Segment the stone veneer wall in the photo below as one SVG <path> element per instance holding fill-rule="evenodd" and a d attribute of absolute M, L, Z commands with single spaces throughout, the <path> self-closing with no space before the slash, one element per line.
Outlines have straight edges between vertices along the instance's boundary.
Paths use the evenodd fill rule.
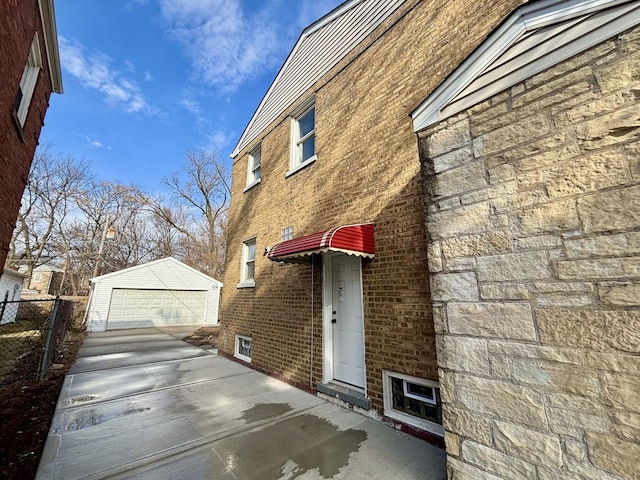
<path fill-rule="evenodd" d="M 636 28 L 534 77 L 485 102 L 418 134 L 425 186 L 431 284 L 450 479 L 534 479 L 604 480 L 640 478 L 640 28 Z"/>

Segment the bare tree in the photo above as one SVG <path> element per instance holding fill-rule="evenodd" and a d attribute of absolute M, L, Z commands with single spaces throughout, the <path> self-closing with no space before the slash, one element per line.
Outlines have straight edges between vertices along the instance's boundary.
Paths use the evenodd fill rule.
<path fill-rule="evenodd" d="M 74 207 L 74 200 L 83 195 L 89 178 L 87 162 L 69 156 L 52 154 L 46 146 L 37 150 L 22 201 L 21 207 L 11 242 L 9 263 L 13 266 L 23 263 L 27 266 L 26 276 L 30 278 L 35 267 L 59 255 L 51 247 L 52 237 L 58 232 L 58 228 Z"/>
<path fill-rule="evenodd" d="M 69 272 L 69 283 L 74 295 L 78 289 L 77 283 L 92 276 L 96 268 L 99 275 L 143 263 L 156 258 L 152 234 L 154 230 L 152 222 L 153 217 L 140 202 L 139 189 L 135 187 L 109 182 L 92 181 L 88 187 L 84 196 L 77 201 L 79 214 L 62 225 L 56 250 L 64 253 Z M 103 242 L 102 237 L 104 230 L 110 227 L 116 228 L 116 238 Z M 101 242 L 104 250 L 99 252 Z"/>
<path fill-rule="evenodd" d="M 145 194 L 137 187 L 118 183 L 101 181 L 90 176 L 86 162 L 77 160 L 71 156 L 53 155 L 45 147 L 37 152 L 11 244 L 10 259 L 13 265 L 26 263 L 28 277 L 34 268 L 48 261 L 65 269 L 65 289 L 76 295 L 81 293 L 83 283 L 95 273 L 102 274 L 169 256 L 175 256 L 196 268 L 218 278 L 222 277 L 226 239 L 227 212 L 230 194 L 230 175 L 226 166 L 217 160 L 213 153 L 202 151 L 188 153 L 184 169 L 171 175 L 163 181 L 168 192 L 154 198 Z M 116 229 L 116 239 L 102 242 L 103 233 L 109 226 Z"/>
<path fill-rule="evenodd" d="M 174 173 L 162 181 L 169 190 L 168 194 L 154 198 L 145 196 L 144 201 L 155 215 L 179 236 L 173 236 L 172 253 L 176 251 L 178 246 L 183 261 L 216 278 L 221 278 L 223 273 L 230 190 L 230 175 L 228 167 L 216 158 L 215 153 L 203 150 L 187 152 L 186 161 L 183 170 Z"/>

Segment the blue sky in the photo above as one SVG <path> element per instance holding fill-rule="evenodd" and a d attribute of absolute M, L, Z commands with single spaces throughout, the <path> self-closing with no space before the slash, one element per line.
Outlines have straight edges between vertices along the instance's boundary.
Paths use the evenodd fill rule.
<path fill-rule="evenodd" d="M 64 95 L 52 95 L 40 141 L 56 153 L 69 154 L 89 161 L 93 172 L 104 180 L 137 184 L 149 191 L 160 189 L 160 180 L 179 168 L 187 150 L 202 148 L 215 151 L 220 159 L 230 162 L 228 157 L 258 104 L 304 28 L 343 2 L 338 0 L 57 0 L 55 4 L 63 77 Z"/>

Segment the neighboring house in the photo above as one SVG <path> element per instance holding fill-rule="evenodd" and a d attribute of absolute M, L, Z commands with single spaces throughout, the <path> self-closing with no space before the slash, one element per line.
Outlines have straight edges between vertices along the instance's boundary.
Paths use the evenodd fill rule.
<path fill-rule="evenodd" d="M 87 308 L 87 326 L 90 331 L 100 331 L 127 328 L 141 328 L 159 326 L 199 325 L 217 325 L 220 291 L 223 285 L 218 281 L 170 257 L 152 262 L 125 269 L 91 279 L 92 289 Z"/>
<path fill-rule="evenodd" d="M 64 281 L 65 274 L 64 270 L 54 266 L 42 265 L 33 269 L 31 279 L 28 288 L 41 294 L 56 295 L 60 295 L 61 293 L 62 282 Z"/>
<path fill-rule="evenodd" d="M 2 77 L 0 81 L 0 109 L 2 113 L 0 124 L 0 265 L 4 265 L 19 209 L 22 196 L 49 103 L 51 92 L 62 93 L 62 83 L 53 0 L 3 0 L 0 4 L 0 57 L 2 61 Z"/>
<path fill-rule="evenodd" d="M 24 276 L 20 273 L 14 270 L 8 268 L 4 268 L 2 277 L 0 279 L 0 324 L 15 321 L 17 311 L 16 304 L 3 305 L 3 302 L 11 302 L 19 300 L 22 289 L 22 285 L 24 281 Z"/>
<path fill-rule="evenodd" d="M 233 179 L 224 292 L 222 298 L 220 351 L 299 386 L 336 398 L 422 432 L 445 436 L 451 479 L 637 479 L 640 438 L 638 355 L 640 351 L 640 160 L 640 64 L 639 1 L 602 0 L 490 1 L 348 1 L 304 31 L 255 112 L 233 153 Z"/>
<path fill-rule="evenodd" d="M 517 9 L 413 113 L 425 181 L 427 224 L 440 375 L 450 474 L 454 479 L 640 479 L 640 1 L 546 1 Z"/>

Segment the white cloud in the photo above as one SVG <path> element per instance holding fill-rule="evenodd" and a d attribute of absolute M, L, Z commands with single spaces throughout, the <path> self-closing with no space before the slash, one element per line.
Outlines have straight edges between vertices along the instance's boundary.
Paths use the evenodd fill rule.
<path fill-rule="evenodd" d="M 196 77 L 204 83 L 223 93 L 232 93 L 244 82 L 257 76 L 266 69 L 276 66 L 281 59 L 282 47 L 287 43 L 278 35 L 276 18 L 277 14 L 270 1 L 263 2 L 262 9 L 251 12 L 243 11 L 240 0 L 159 0 L 163 16 L 168 23 L 170 34 L 181 43 L 193 66 Z"/>
<path fill-rule="evenodd" d="M 111 151 L 111 147 L 103 144 L 100 140 L 94 138 L 96 137 L 93 136 L 86 136 L 84 137 L 90 146 L 96 148 L 105 148 Z"/>
<path fill-rule="evenodd" d="M 151 82 L 153 80 L 153 76 L 152 75 L 149 71 L 145 71 L 144 76 L 144 80 L 147 82 Z"/>
<path fill-rule="evenodd" d="M 186 94 L 180 99 L 179 104 L 188 111 L 196 115 L 200 115 L 202 112 L 202 110 L 199 102 L 189 94 Z"/>
<path fill-rule="evenodd" d="M 223 130 L 218 130 L 207 136 L 209 144 L 208 149 L 212 149 L 214 151 L 219 155 L 224 155 L 227 150 L 230 150 L 231 144 L 230 142 L 235 138 L 235 134 L 231 132 L 227 132 Z"/>
<path fill-rule="evenodd" d="M 328 13 L 342 3 L 342 0 L 304 0 L 299 2 L 299 8 L 298 21 L 300 29 L 303 29 L 316 21 Z"/>
<path fill-rule="evenodd" d="M 147 103 L 139 87 L 135 81 L 127 77 L 120 71 L 111 67 L 112 60 L 102 52 L 87 53 L 82 45 L 77 42 L 68 40 L 60 35 L 59 42 L 61 61 L 63 68 L 86 88 L 93 89 L 103 93 L 108 101 L 122 107 L 129 113 L 153 113 L 153 109 Z M 128 61 L 123 64 L 123 71 L 131 71 L 136 67 Z"/>

